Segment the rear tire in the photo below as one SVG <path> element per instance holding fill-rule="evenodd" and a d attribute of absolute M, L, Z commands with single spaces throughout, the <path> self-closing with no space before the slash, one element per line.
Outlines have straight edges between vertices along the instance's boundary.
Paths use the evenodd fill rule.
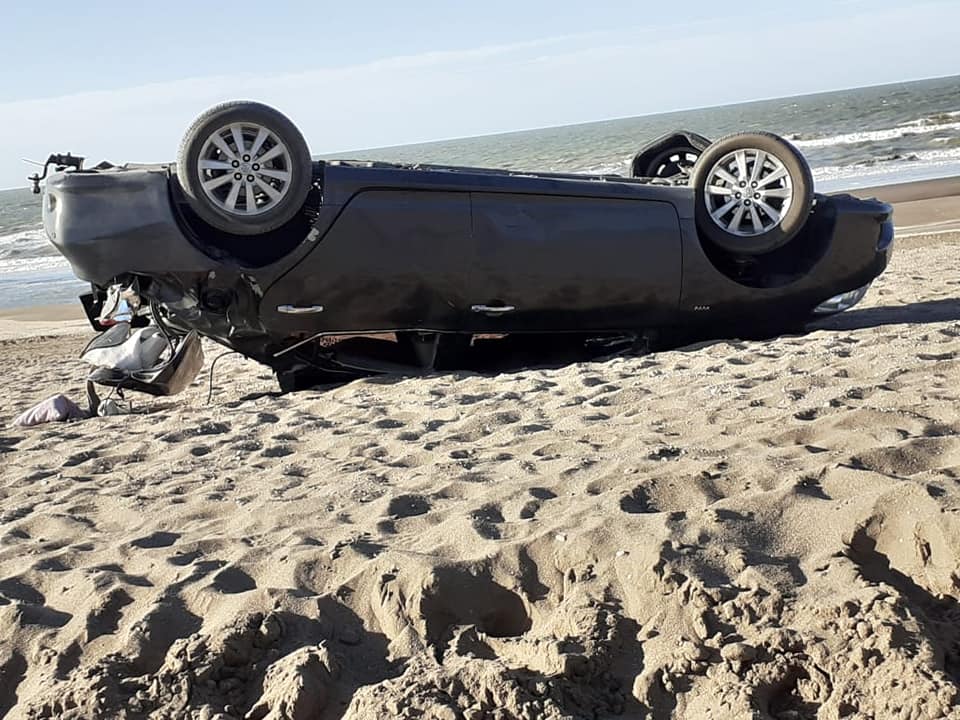
<path fill-rule="evenodd" d="M 700 157 L 693 174 L 698 231 L 719 248 L 739 255 L 760 255 L 781 247 L 787 243 L 801 230 L 810 214 L 814 199 L 812 174 L 804 157 L 793 145 L 776 135 L 769 133 L 738 133 L 724 138 L 712 144 Z"/>
<path fill-rule="evenodd" d="M 636 178 L 685 179 L 689 177 L 699 157 L 710 146 L 710 141 L 699 134 L 684 130 L 665 135 L 653 141 L 640 150 L 634 158 L 631 165 L 631 176 Z"/>
<path fill-rule="evenodd" d="M 191 207 L 202 220 L 216 229 L 238 235 L 254 235 L 268 232 L 285 224 L 295 217 L 303 206 L 312 184 L 312 159 L 304 138 L 291 121 L 277 110 L 259 103 L 244 101 L 232 101 L 211 108 L 197 118 L 184 135 L 178 154 L 177 167 L 178 179 Z"/>

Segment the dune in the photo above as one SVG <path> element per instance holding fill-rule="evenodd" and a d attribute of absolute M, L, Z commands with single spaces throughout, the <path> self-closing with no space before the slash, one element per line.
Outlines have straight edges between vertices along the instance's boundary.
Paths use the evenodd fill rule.
<path fill-rule="evenodd" d="M 448 373 L 419 378 L 375 378 L 280 396 L 267 369 L 232 355 L 218 362 L 209 405 L 206 372 L 179 398 L 134 400 L 134 414 L 26 429 L 8 427 L 10 419 L 50 393 L 83 397 L 82 334 L 50 335 L 62 325 L 23 318 L 0 343 L 0 715 L 12 718 L 189 718 L 193 719 L 422 718 L 465 720 L 524 718 L 960 718 L 960 234 L 910 235 L 860 307 L 812 326 L 809 333 L 758 341 L 733 338 L 660 353 L 491 375 Z"/>

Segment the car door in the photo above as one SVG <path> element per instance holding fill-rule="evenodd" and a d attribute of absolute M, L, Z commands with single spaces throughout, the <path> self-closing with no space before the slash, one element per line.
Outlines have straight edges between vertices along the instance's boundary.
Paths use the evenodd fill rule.
<path fill-rule="evenodd" d="M 316 248 L 268 290 L 260 306 L 265 325 L 273 332 L 366 332 L 411 329 L 453 330 L 462 327 L 467 308 L 465 286 L 472 253 L 469 193 L 404 190 L 368 190 L 351 197 L 332 226 L 317 242 Z"/>
<path fill-rule="evenodd" d="M 476 260 L 470 279 L 471 329 L 478 332 L 612 330 L 640 328 L 656 322 L 678 307 L 681 285 L 681 236 L 678 216 L 672 203 L 650 200 L 534 194 L 476 192 L 471 194 L 473 236 Z"/>

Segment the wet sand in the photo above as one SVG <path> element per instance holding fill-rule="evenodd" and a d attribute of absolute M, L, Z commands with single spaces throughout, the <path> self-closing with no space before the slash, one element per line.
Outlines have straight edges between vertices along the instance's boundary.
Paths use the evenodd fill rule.
<path fill-rule="evenodd" d="M 235 356 L 219 361 L 209 405 L 206 372 L 179 398 L 136 400 L 136 415 L 22 429 L 7 426 L 14 415 L 55 391 L 80 399 L 85 369 L 75 357 L 89 337 L 74 309 L 0 312 L 0 714 L 13 718 L 584 718 L 931 718 L 960 717 L 960 235 L 935 224 L 959 215 L 957 197 L 915 187 L 897 190 L 901 246 L 861 306 L 797 335 L 762 341 L 732 339 L 651 355 L 486 376 L 452 372 L 423 378 L 378 378 L 278 397 L 270 371 Z"/>
<path fill-rule="evenodd" d="M 898 235 L 909 243 L 913 236 L 950 233 L 960 230 L 960 177 L 891 185 L 852 191 L 856 195 L 862 197 L 874 197 L 894 205 Z"/>

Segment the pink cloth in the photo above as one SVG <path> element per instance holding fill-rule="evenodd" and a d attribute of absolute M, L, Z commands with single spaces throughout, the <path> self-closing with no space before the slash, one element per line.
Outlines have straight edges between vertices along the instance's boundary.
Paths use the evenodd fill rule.
<path fill-rule="evenodd" d="M 63 395 L 59 394 L 46 399 L 20 415 L 13 421 L 14 425 L 25 427 L 51 422 L 86 418 L 87 414 L 72 401 Z"/>

